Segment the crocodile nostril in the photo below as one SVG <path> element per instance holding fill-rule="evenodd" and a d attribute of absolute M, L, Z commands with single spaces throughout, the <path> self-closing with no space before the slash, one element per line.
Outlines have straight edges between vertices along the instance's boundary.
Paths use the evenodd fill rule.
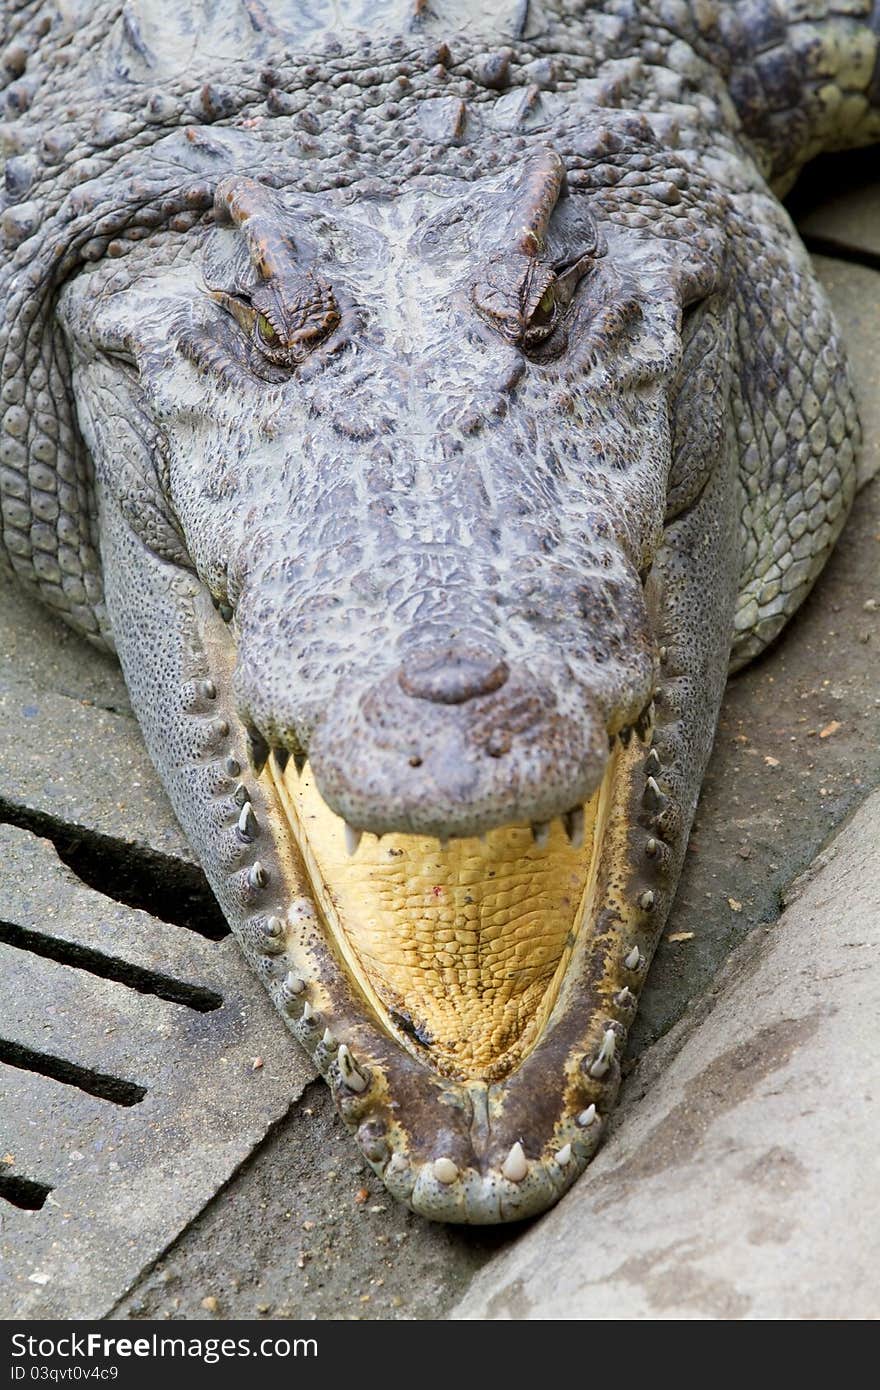
<path fill-rule="evenodd" d="M 448 646 L 438 649 L 421 649 L 407 657 L 398 674 L 398 683 L 405 693 L 413 697 L 443 704 L 457 704 L 498 690 L 507 680 L 510 670 L 502 658 L 476 648 L 460 646 Z"/>

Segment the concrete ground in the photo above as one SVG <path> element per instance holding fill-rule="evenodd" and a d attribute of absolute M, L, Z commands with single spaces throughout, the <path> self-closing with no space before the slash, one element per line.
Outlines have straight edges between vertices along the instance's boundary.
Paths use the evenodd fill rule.
<path fill-rule="evenodd" d="M 835 1135 L 850 1135 L 849 1154 L 863 1157 L 862 1203 L 869 1216 L 878 1200 L 864 1185 L 874 1159 L 866 1126 L 850 1121 L 865 1091 L 845 1084 L 846 1042 L 876 1057 L 876 1031 L 843 1028 L 821 1053 L 825 1013 L 802 983 L 789 942 L 802 931 L 808 969 L 834 975 L 827 928 L 850 897 L 863 917 L 877 902 L 859 881 L 859 856 L 880 831 L 880 800 L 866 798 L 880 783 L 880 485 L 865 485 L 832 562 L 782 642 L 730 684 L 676 904 L 647 985 L 628 1055 L 629 1080 L 607 1148 L 559 1211 L 594 1220 L 604 1190 L 633 1207 L 631 1243 L 614 1264 L 578 1265 L 567 1304 L 551 1279 L 537 1279 L 543 1252 L 567 1270 L 577 1251 L 554 1212 L 524 1230 L 464 1231 L 432 1226 L 393 1204 L 359 1158 L 317 1082 L 249 981 L 146 761 L 118 672 L 7 587 L 0 598 L 0 815 L 10 841 L 0 862 L 0 947 L 28 978 L 29 994 L 15 997 L 18 1053 L 0 1052 L 0 1082 L 18 1086 L 15 1135 L 0 1163 L 0 1312 L 114 1317 L 415 1318 L 455 1316 L 609 1316 L 593 1286 L 624 1265 L 613 1317 L 871 1316 L 832 1282 L 832 1303 L 785 1304 L 781 1285 L 801 1280 L 801 1256 L 827 1262 L 834 1253 L 789 1210 L 744 1252 L 736 1244 L 736 1193 L 783 1191 L 792 1172 L 805 1193 L 849 1176 Z M 811 1018 L 803 1066 L 833 1055 L 833 1125 L 823 1119 L 819 1161 L 791 1112 L 757 1109 L 748 1122 L 767 1131 L 752 1156 L 724 1170 L 731 1200 L 708 1248 L 704 1229 L 709 1198 L 681 1210 L 677 1250 L 641 1249 L 638 1185 L 614 1168 L 625 1159 L 647 1188 L 667 1180 L 638 1157 L 652 1134 L 675 1135 L 684 1096 L 696 1096 L 699 1124 L 715 1124 L 718 1112 L 695 1089 L 699 1053 L 717 1059 L 735 1051 L 735 1004 L 759 1021 L 776 1070 L 797 1076 L 798 1019 Z M 866 429 L 865 476 L 880 463 L 880 197 L 873 155 L 828 166 L 797 193 L 797 209 L 849 341 Z M 836 854 L 846 872 L 803 914 L 795 902 L 773 935 L 785 891 L 841 825 Z M 719 1273 L 726 1259 L 754 1260 L 763 1247 L 776 1255 L 761 1265 L 760 1301 L 744 1279 Z M 117 1016 L 122 1026 L 165 1037 L 148 1058 L 113 1041 Z M 743 978 L 778 981 L 777 1014 L 737 991 Z M 728 1088 L 736 1069 L 753 1065 L 747 1051 L 709 1074 L 709 1091 Z M 109 1076 L 146 1092 L 126 1105 L 99 1091 Z M 712 1130 L 705 1162 L 730 1152 L 731 1134 Z M 700 1192 L 698 1166 L 672 1175 L 683 1191 Z M 855 920 L 843 934 L 857 954 L 868 940 Z M 62 1058 L 70 1017 L 89 1019 Z M 752 1162 L 768 1177 L 763 1187 L 742 1176 Z M 772 1074 L 757 1058 L 762 1084 L 772 1092 Z M 659 1292 L 677 1277 L 678 1301 Z M 83 1267 L 99 1271 L 83 1293 Z"/>

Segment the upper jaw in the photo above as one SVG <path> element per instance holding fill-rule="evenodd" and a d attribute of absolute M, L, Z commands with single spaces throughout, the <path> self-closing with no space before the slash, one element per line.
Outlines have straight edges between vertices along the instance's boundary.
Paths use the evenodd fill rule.
<path fill-rule="evenodd" d="M 526 671 L 512 672 L 502 688 L 457 705 L 413 699 L 403 689 L 395 672 L 364 692 L 341 689 L 308 745 L 311 767 L 324 800 L 352 827 L 380 835 L 395 831 L 447 839 L 482 835 L 493 828 L 523 821 L 540 825 L 581 805 L 592 795 L 602 778 L 608 752 L 608 736 L 601 714 L 584 697 L 580 709 L 567 707 L 550 686 L 538 682 Z"/>

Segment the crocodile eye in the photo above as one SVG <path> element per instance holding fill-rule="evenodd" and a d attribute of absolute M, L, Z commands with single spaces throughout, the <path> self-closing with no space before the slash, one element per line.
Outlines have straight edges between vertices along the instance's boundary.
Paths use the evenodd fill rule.
<path fill-rule="evenodd" d="M 256 328 L 260 339 L 269 347 L 274 347 L 278 345 L 279 341 L 277 334 L 268 319 L 264 314 L 258 313 L 256 316 Z"/>
<path fill-rule="evenodd" d="M 556 287 L 555 282 L 547 288 L 530 320 L 530 327 L 534 329 L 546 328 L 552 324 L 556 315 Z"/>
<path fill-rule="evenodd" d="M 250 365 L 259 372 L 258 362 L 264 361 L 268 368 L 289 372 L 300 365 L 312 352 L 335 333 L 341 321 L 341 315 L 331 288 L 311 275 L 292 288 L 301 292 L 288 294 L 288 302 L 282 306 L 282 327 L 279 333 L 269 318 L 247 292 L 232 293 L 208 287 L 208 294 L 233 317 L 246 337 L 250 350 Z"/>
<path fill-rule="evenodd" d="M 557 284 L 555 279 L 547 288 L 528 321 L 523 336 L 523 346 L 535 346 L 541 344 L 552 334 L 558 321 L 559 309 L 557 297 Z"/>

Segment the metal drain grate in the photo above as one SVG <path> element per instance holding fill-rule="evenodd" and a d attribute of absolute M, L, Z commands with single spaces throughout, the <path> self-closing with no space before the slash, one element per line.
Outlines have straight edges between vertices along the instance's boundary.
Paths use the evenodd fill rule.
<path fill-rule="evenodd" d="M 314 1074 L 276 1019 L 230 937 L 218 943 L 115 901 L 82 884 L 46 841 L 16 827 L 0 824 L 0 860 L 4 867 L 0 953 L 0 1316 L 100 1317 L 177 1235 L 243 1161 Z"/>
<path fill-rule="evenodd" d="M 6 582 L 0 579 L 0 1317 L 100 1317 L 168 1246 L 259 1143 L 313 1074 L 308 1060 L 296 1049 L 240 955 L 179 830 L 147 758 L 118 667 L 94 653 Z"/>

